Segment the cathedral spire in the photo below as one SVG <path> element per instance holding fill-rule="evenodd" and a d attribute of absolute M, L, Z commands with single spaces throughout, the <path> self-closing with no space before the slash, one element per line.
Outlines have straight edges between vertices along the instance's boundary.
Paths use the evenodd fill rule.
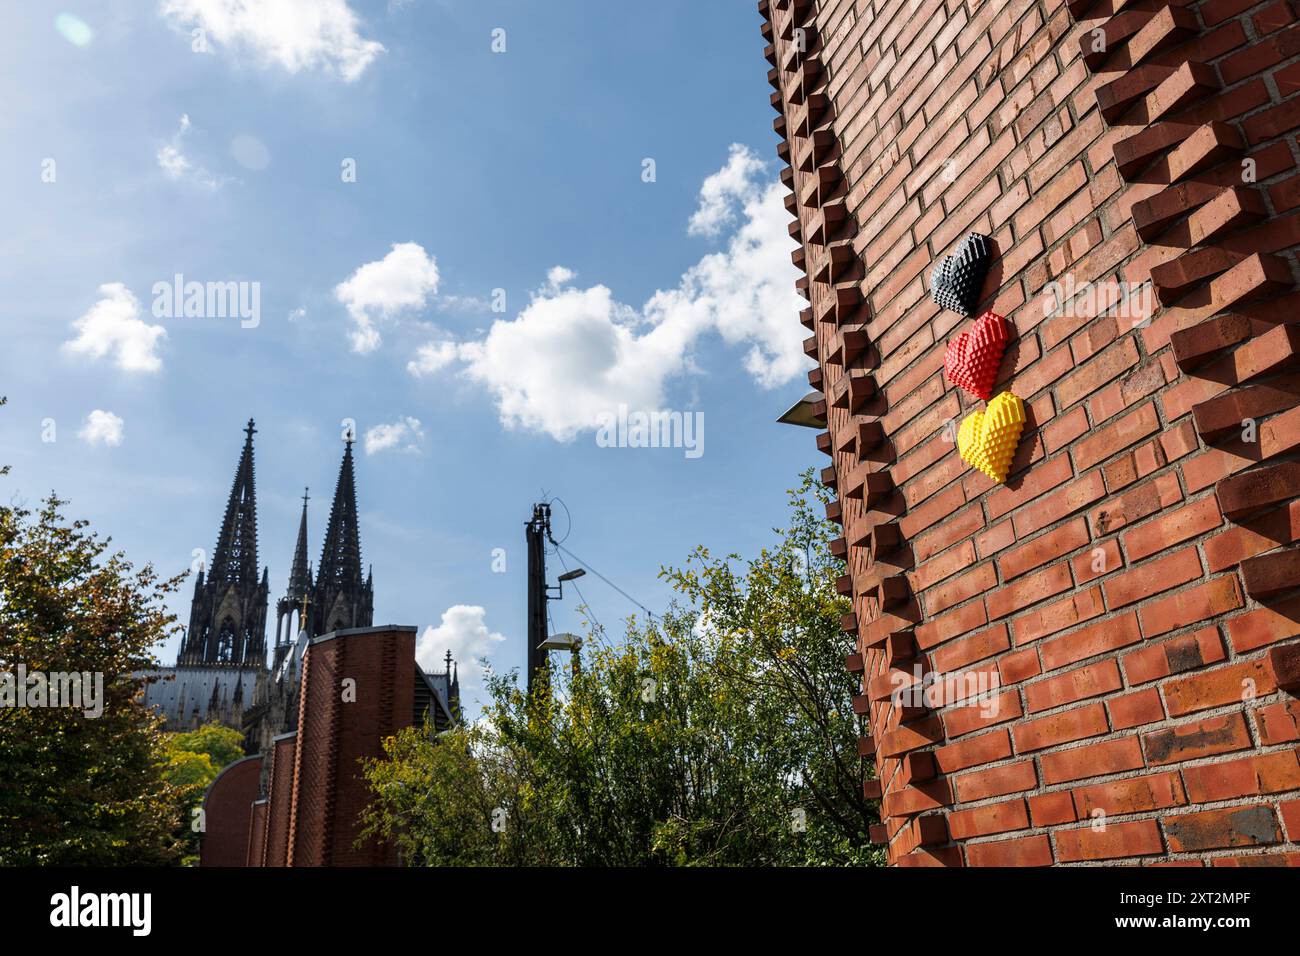
<path fill-rule="evenodd" d="M 246 438 L 232 486 L 207 580 L 226 583 L 238 582 L 256 585 L 258 581 L 256 506 L 253 445 L 254 421 L 250 418 L 245 430 Z"/>
<path fill-rule="evenodd" d="M 309 500 L 308 489 L 304 487 L 303 503 L 299 529 L 292 563 L 287 595 L 292 600 L 297 601 L 310 592 L 311 586 L 311 574 L 307 557 L 307 504 Z"/>
<path fill-rule="evenodd" d="M 244 431 L 246 436 L 211 562 L 196 578 L 190 621 L 178 658 L 179 666 L 220 666 L 265 668 L 265 627 L 268 581 L 266 571 L 258 568 L 256 506 L 253 447 L 254 423 L 251 418 Z"/>
<path fill-rule="evenodd" d="M 346 444 L 329 518 L 322 554 L 318 567 L 318 584 L 323 588 L 334 587 L 359 590 L 363 584 L 352 446 L 350 438 Z"/>
<path fill-rule="evenodd" d="M 353 438 L 349 435 L 346 442 L 315 582 L 315 598 L 310 613 L 313 635 L 320 635 L 336 629 L 371 626 L 372 620 L 372 583 L 363 577 L 353 456 L 352 452 Z"/>
<path fill-rule="evenodd" d="M 276 636 L 273 669 L 278 671 L 283 660 L 298 633 L 309 628 L 309 610 L 314 599 L 312 572 L 307 559 L 307 504 L 309 500 L 308 488 L 304 488 L 303 503 L 288 585 L 285 595 L 277 601 Z"/>

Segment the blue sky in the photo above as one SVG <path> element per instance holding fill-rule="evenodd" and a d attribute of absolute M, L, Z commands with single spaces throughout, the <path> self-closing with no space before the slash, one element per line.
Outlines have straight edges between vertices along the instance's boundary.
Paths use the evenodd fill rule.
<path fill-rule="evenodd" d="M 273 601 L 284 590 L 304 484 L 312 488 L 309 540 L 316 562 L 348 418 L 359 432 L 357 473 L 364 559 L 374 567 L 376 621 L 420 625 L 426 658 L 489 656 L 498 670 L 524 663 L 525 521 L 543 493 L 564 499 L 573 520 L 566 546 L 655 611 L 670 597 L 656 573 L 698 545 L 752 555 L 785 518 L 785 490 L 816 457 L 810 431 L 773 424 L 776 416 L 808 389 L 793 280 L 757 15 L 750 0 L 624 4 L 419 0 L 265 0 L 251 18 L 238 0 L 152 0 L 138 3 L 18 4 L 0 38 L 7 107 L 0 115 L 4 240 L 0 423 L 5 499 L 32 502 L 54 489 L 135 562 L 176 574 L 213 545 L 248 417 L 255 417 L 261 562 L 269 566 Z M 597 424 L 618 406 L 704 415 L 703 455 L 688 458 L 683 448 L 602 448 Z M 258 294 L 255 317 L 167 315 L 155 287 L 179 274 L 197 283 L 245 283 Z M 616 634 L 632 605 L 590 575 L 581 584 L 596 617 Z M 573 599 L 552 608 L 559 630 L 578 629 Z M 495 548 L 505 548 L 506 572 L 492 571 Z M 173 607 L 187 621 L 189 587 Z"/>

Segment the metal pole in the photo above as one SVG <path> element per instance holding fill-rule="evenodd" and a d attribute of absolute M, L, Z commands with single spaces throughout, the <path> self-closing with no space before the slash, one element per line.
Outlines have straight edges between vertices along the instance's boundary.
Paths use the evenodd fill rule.
<path fill-rule="evenodd" d="M 526 526 L 526 536 L 528 559 L 527 688 L 531 695 L 535 674 L 542 668 L 547 666 L 548 653 L 539 647 L 547 638 L 547 593 L 545 575 L 545 541 L 550 531 L 550 504 L 534 504 L 532 520 Z"/>

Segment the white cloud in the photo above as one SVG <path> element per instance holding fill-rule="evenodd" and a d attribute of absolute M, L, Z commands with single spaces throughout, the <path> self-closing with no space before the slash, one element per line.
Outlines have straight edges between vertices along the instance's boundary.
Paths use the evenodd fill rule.
<path fill-rule="evenodd" d="M 375 425 L 366 431 L 364 437 L 364 446 L 367 456 L 381 451 L 396 448 L 402 451 L 417 452 L 424 437 L 424 433 L 419 420 L 409 416 L 399 419 L 396 423 Z"/>
<path fill-rule="evenodd" d="M 380 318 L 391 318 L 404 311 L 423 308 L 439 285 L 439 273 L 436 262 L 417 242 L 396 243 L 383 259 L 362 265 L 348 279 L 336 286 L 335 294 L 339 302 L 346 307 L 356 326 L 351 335 L 352 349 L 357 352 L 364 353 L 375 350 L 383 340 L 375 323 Z"/>
<path fill-rule="evenodd" d="M 190 163 L 176 145 L 170 144 L 161 148 L 157 154 L 157 161 L 167 177 L 174 180 L 179 180 L 190 167 Z"/>
<path fill-rule="evenodd" d="M 406 364 L 408 372 L 417 377 L 434 374 L 445 368 L 457 359 L 459 352 L 458 346 L 453 341 L 439 341 L 428 343 L 419 347 L 414 358 Z"/>
<path fill-rule="evenodd" d="M 568 284 L 576 277 L 576 272 L 566 267 L 557 265 L 548 270 L 546 288 L 550 293 L 555 293 Z"/>
<path fill-rule="evenodd" d="M 490 658 L 498 645 L 505 641 L 504 635 L 489 630 L 485 622 L 485 609 L 480 606 L 455 605 L 445 611 L 438 626 L 427 625 L 417 643 L 416 660 L 426 672 L 441 671 L 445 668 L 444 652 L 449 648 L 457 665 L 462 687 L 462 696 L 468 696 L 468 692 L 481 687 L 484 670 L 480 662 L 480 658 Z"/>
<path fill-rule="evenodd" d="M 288 316 L 288 321 L 292 322 L 296 322 L 306 317 L 307 313 L 305 308 L 299 307 L 291 311 Z"/>
<path fill-rule="evenodd" d="M 188 179 L 208 189 L 218 189 L 224 181 L 201 166 L 196 166 L 185 153 L 182 147 L 183 141 L 192 126 L 188 114 L 181 114 L 177 130 L 169 143 L 160 148 L 156 154 L 156 159 L 165 176 L 174 181 Z"/>
<path fill-rule="evenodd" d="M 122 441 L 124 420 L 110 411 L 95 409 L 86 417 L 83 427 L 78 433 L 79 437 L 89 444 L 101 444 L 111 446 L 119 445 Z"/>
<path fill-rule="evenodd" d="M 191 164 L 180 148 L 180 143 L 191 124 L 188 114 L 181 114 L 178 131 L 173 137 L 171 142 L 159 150 L 157 154 L 157 162 L 169 179 L 178 180 L 191 168 Z"/>
<path fill-rule="evenodd" d="M 572 440 L 581 430 L 597 427 L 597 415 L 623 402 L 636 409 L 654 409 L 663 406 L 665 377 L 683 370 L 683 334 L 694 336 L 675 324 L 638 333 L 639 317 L 634 311 L 614 301 L 611 291 L 601 284 L 588 289 L 566 289 L 537 296 L 514 321 L 495 321 L 484 340 L 462 345 L 457 356 L 466 363 L 464 374 L 494 392 L 502 424 L 545 432 L 562 441 Z"/>
<path fill-rule="evenodd" d="M 140 303 L 123 283 L 107 283 L 98 288 L 101 297 L 73 326 L 78 333 L 76 338 L 63 343 L 63 348 L 70 352 L 90 355 L 96 359 L 110 356 L 118 367 L 125 371 L 157 372 L 163 365 L 156 350 L 167 331 L 161 326 L 148 324 L 140 319 Z"/>
<path fill-rule="evenodd" d="M 385 48 L 379 42 L 363 38 L 359 32 L 360 21 L 346 0 L 162 0 L 160 11 L 174 26 L 188 33 L 195 28 L 202 29 L 207 39 L 219 45 L 248 51 L 262 64 L 277 65 L 292 74 L 318 68 L 337 72 L 347 83 L 356 80 Z"/>
<path fill-rule="evenodd" d="M 778 181 L 762 184 L 752 183 L 742 203 L 743 220 L 731 237 L 726 251 L 707 255 L 684 275 L 678 289 L 657 293 L 645 307 L 646 314 L 658 323 L 688 310 L 704 309 L 714 330 L 731 346 L 750 344 L 744 367 L 761 387 L 774 388 L 805 374 L 810 364 L 801 347 L 805 331 L 797 317 L 805 303 L 794 289 L 800 274 L 790 258 L 794 247 L 788 231 L 790 215 L 783 202 L 789 191 Z"/>
<path fill-rule="evenodd" d="M 514 320 L 497 320 L 482 339 L 456 345 L 453 356 L 464 364 L 463 375 L 494 393 L 503 425 L 542 431 L 563 442 L 597 426 L 600 414 L 614 412 L 621 403 L 642 412 L 665 409 L 671 380 L 695 369 L 693 352 L 703 335 L 714 333 L 731 346 L 748 346 L 743 365 L 759 386 L 778 387 L 803 373 L 809 365 L 801 347 L 803 330 L 797 319 L 802 303 L 793 286 L 799 274 L 790 259 L 789 216 L 783 201 L 787 191 L 779 182 L 760 182 L 755 175 L 761 165 L 744 147 L 734 148 L 725 168 L 706 181 L 692 228 L 705 232 L 729 220 L 723 209 L 738 206 L 737 223 L 723 250 L 705 256 L 682 276 L 674 289 L 656 292 L 639 310 L 618 302 L 608 287 L 598 284 L 583 289 L 569 285 L 575 274 L 562 266 L 549 270 L 546 283 Z M 438 370 L 453 361 L 450 346 L 425 346 L 407 368 L 416 375 Z"/>
<path fill-rule="evenodd" d="M 735 220 L 737 206 L 743 203 L 753 193 L 755 180 L 764 172 L 764 165 L 745 145 L 733 144 L 730 149 L 728 162 L 723 168 L 706 178 L 700 190 L 699 205 L 689 222 L 688 231 L 690 235 L 716 236 Z"/>

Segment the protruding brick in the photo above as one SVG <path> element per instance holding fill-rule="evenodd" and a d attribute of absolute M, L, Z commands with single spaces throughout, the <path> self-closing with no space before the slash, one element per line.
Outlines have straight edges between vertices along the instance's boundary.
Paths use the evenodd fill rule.
<path fill-rule="evenodd" d="M 1261 509 L 1281 502 L 1300 497 L 1300 462 L 1288 462 L 1249 471 L 1239 475 L 1223 479 L 1216 483 L 1215 491 L 1222 513 L 1230 519 L 1238 521 Z"/>
<path fill-rule="evenodd" d="M 1267 657 L 1268 667 L 1273 681 L 1278 688 L 1289 693 L 1294 693 L 1300 689 L 1300 644 L 1292 644 L 1270 648 Z"/>
<path fill-rule="evenodd" d="M 1176 361 L 1181 370 L 1190 372 L 1217 357 L 1228 349 L 1249 337 L 1253 331 L 1249 317 L 1238 313 L 1227 313 L 1187 329 L 1174 333 L 1170 339 Z"/>
<path fill-rule="evenodd" d="M 1241 568 L 1243 585 L 1247 594 L 1257 600 L 1264 600 L 1280 593 L 1300 586 L 1300 548 L 1290 547 L 1242 561 Z"/>
<path fill-rule="evenodd" d="M 1300 406 L 1300 376 L 1290 375 L 1269 382 L 1237 389 L 1196 404 L 1192 407 L 1193 419 L 1198 434 L 1208 442 L 1214 442 L 1228 433 L 1241 431 L 1245 422 L 1256 420 L 1276 412 Z"/>

